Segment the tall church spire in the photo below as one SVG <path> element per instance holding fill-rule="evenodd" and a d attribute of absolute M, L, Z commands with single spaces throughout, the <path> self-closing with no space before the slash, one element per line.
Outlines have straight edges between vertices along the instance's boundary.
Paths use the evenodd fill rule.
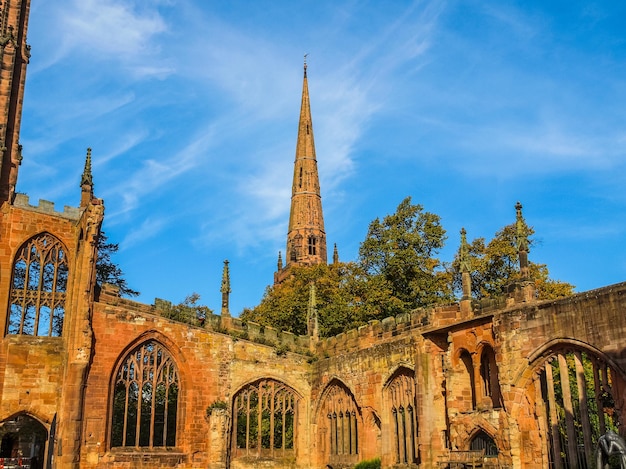
<path fill-rule="evenodd" d="M 296 265 L 313 265 L 327 262 L 326 237 L 324 227 L 320 189 L 314 141 L 308 86 L 306 56 L 305 57 L 301 107 L 296 148 L 292 189 L 291 206 L 287 239 L 286 260 L 286 267 L 275 274 L 275 282 L 279 283 L 285 278 L 290 267 Z"/>
<path fill-rule="evenodd" d="M 26 43 L 26 37 L 30 0 L 0 2 L 0 173 L 0 203 L 7 201 L 12 201 L 17 181 L 18 167 L 22 159 L 19 141 L 19 134 L 27 64 L 30 56 L 30 48 Z"/>

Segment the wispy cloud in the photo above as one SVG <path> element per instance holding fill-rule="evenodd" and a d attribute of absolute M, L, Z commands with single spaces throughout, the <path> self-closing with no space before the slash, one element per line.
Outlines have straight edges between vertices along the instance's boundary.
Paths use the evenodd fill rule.
<path fill-rule="evenodd" d="M 168 6 L 167 2 L 149 2 L 114 0 L 68 0 L 53 2 L 47 6 L 49 17 L 55 19 L 48 23 L 51 35 L 55 37 L 54 47 L 50 47 L 50 54 L 46 54 L 46 60 L 39 62 L 36 70 L 49 67 L 76 52 L 82 55 L 96 55 L 101 60 L 117 62 L 138 76 L 163 76 L 172 72 L 171 67 L 164 60 L 154 61 L 160 52 L 159 42 L 154 39 L 168 31 L 167 23 L 159 12 L 159 5 Z"/>
<path fill-rule="evenodd" d="M 213 134 L 209 128 L 208 130 L 199 135 L 184 148 L 168 158 L 157 159 L 146 159 L 141 162 L 140 167 L 115 185 L 107 187 L 103 197 L 114 199 L 122 198 L 117 210 L 108 216 L 108 220 L 114 223 L 120 222 L 137 208 L 140 200 L 148 195 L 161 190 L 168 182 L 181 176 L 197 166 L 199 161 L 204 160 L 213 140 Z"/>
<path fill-rule="evenodd" d="M 148 217 L 139 225 L 134 225 L 132 229 L 127 234 L 120 244 L 120 250 L 123 251 L 127 249 L 131 249 L 136 245 L 145 242 L 151 238 L 158 236 L 160 232 L 170 222 L 165 218 L 158 218 Z"/>

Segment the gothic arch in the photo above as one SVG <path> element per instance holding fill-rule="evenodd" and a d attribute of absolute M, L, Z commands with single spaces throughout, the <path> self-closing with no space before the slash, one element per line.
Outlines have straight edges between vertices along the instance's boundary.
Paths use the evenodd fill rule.
<path fill-rule="evenodd" d="M 312 423 L 318 423 L 318 416 L 320 416 L 321 408 L 323 404 L 325 398 L 328 393 L 330 388 L 334 385 L 344 387 L 347 393 L 354 401 L 356 404 L 356 399 L 353 392 L 347 384 L 337 376 L 332 376 L 328 383 L 324 386 L 323 391 L 319 394 L 312 417 Z"/>
<path fill-rule="evenodd" d="M 48 456 L 52 453 L 48 447 L 49 441 L 54 439 L 49 437 L 51 426 L 35 415 L 25 411 L 21 411 L 13 414 L 0 422 L 0 458 L 9 458 L 20 457 L 27 458 L 29 467 L 36 468 L 42 468 Z"/>
<path fill-rule="evenodd" d="M 11 267 L 11 275 L 6 328 L 7 334 L 61 337 L 66 309 L 66 301 L 71 261 L 67 247 L 59 238 L 45 230 L 32 236 L 20 245 L 13 255 Z"/>
<path fill-rule="evenodd" d="M 518 391 L 514 397 L 511 415 L 519 421 L 522 434 L 521 446 L 527 450 L 521 457 L 526 460 L 541 460 L 543 464 L 559 468 L 577 464 L 584 459 L 589 460 L 600 436 L 610 429 L 625 435 L 626 399 L 626 382 L 623 371 L 605 354 L 588 344 L 577 339 L 552 339 L 530 354 L 528 366 L 519 373 L 516 382 Z M 537 430 L 546 436 L 543 440 L 535 440 L 526 436 Z"/>
<path fill-rule="evenodd" d="M 243 389 L 251 384 L 256 383 L 262 380 L 273 380 L 281 383 L 291 389 L 296 395 L 300 399 L 304 399 L 304 394 L 296 389 L 290 382 L 279 375 L 271 373 L 266 373 L 247 380 L 238 385 L 235 389 L 233 395 L 235 395 Z"/>
<path fill-rule="evenodd" d="M 363 424 L 362 409 L 357 403 L 353 393 L 339 378 L 333 378 L 326 386 L 319 399 L 315 415 L 318 431 L 318 449 L 323 462 L 333 467 L 337 465 L 353 465 L 359 461 L 361 450 L 360 438 L 363 431 Z"/>
<path fill-rule="evenodd" d="M 108 447 L 145 448 L 175 447 L 184 416 L 184 384 L 181 378 L 180 366 L 170 348 L 163 344 L 161 334 L 151 331 L 143 334 L 126 347 L 119 355 L 111 374 L 109 416 L 108 420 L 109 429 L 108 434 Z"/>
<path fill-rule="evenodd" d="M 153 340 L 162 344 L 168 351 L 175 361 L 179 370 L 180 378 L 183 387 L 187 388 L 187 381 L 191 372 L 185 356 L 177 343 L 159 331 L 151 329 L 140 334 L 130 341 L 119 353 L 108 372 L 111 377 L 111 384 L 114 379 L 113 373 L 120 368 L 119 367 L 122 361 L 127 354 L 138 345 L 149 340 Z"/>
<path fill-rule="evenodd" d="M 461 370 L 461 382 L 457 383 L 456 387 L 464 387 L 470 389 L 471 402 L 463 409 L 468 411 L 476 409 L 477 404 L 476 387 L 476 381 L 474 361 L 472 354 L 465 348 L 459 348 L 456 353 L 456 364 L 453 363 L 453 367 Z"/>
<path fill-rule="evenodd" d="M 467 440 L 466 447 L 471 450 L 485 450 L 485 456 L 493 457 L 497 457 L 497 456 L 501 450 L 501 441 L 499 444 L 498 439 L 497 432 L 493 431 L 491 432 L 481 426 L 478 426 L 472 431 Z M 484 434 L 485 438 L 481 438 Z M 492 443 L 493 447 L 488 443 Z"/>
<path fill-rule="evenodd" d="M 410 373 L 414 375 L 415 374 L 415 370 L 413 366 L 407 362 L 400 362 L 393 367 L 387 374 L 383 382 L 383 391 L 387 387 L 394 377 L 399 370 L 405 370 Z"/>
<path fill-rule="evenodd" d="M 536 348 L 528 357 L 528 366 L 520 370 L 514 381 L 516 387 L 523 389 L 530 385 L 538 368 L 549 358 L 561 350 L 568 349 L 579 349 L 587 352 L 593 355 L 597 358 L 603 361 L 619 374 L 622 379 L 626 380 L 626 371 L 621 368 L 611 357 L 599 349 L 585 342 L 575 339 L 562 337 L 552 339 L 541 346 Z"/>
<path fill-rule="evenodd" d="M 485 343 L 478 349 L 479 363 L 479 373 L 481 385 L 481 390 L 482 398 L 488 402 L 492 408 L 502 408 L 502 397 L 500 388 L 499 373 L 494 350 L 490 343 Z"/>
<path fill-rule="evenodd" d="M 383 388 L 383 401 L 388 414 L 389 427 L 388 432 L 390 445 L 389 451 L 393 456 L 393 464 L 419 464 L 418 438 L 419 420 L 417 413 L 416 384 L 414 369 L 402 366 L 398 366 L 387 380 Z"/>
<path fill-rule="evenodd" d="M 298 438 L 297 429 L 300 409 L 303 398 L 295 389 L 278 379 L 263 377 L 247 383 L 239 388 L 233 396 L 232 405 L 232 430 L 231 439 L 232 457 L 281 458 L 294 456 Z"/>

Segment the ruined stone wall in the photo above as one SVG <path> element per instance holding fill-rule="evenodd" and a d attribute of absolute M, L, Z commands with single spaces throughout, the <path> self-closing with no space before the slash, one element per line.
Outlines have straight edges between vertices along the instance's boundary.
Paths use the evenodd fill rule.
<path fill-rule="evenodd" d="M 340 382 L 352 393 L 361 412 L 360 419 L 360 459 L 369 459 L 382 456 L 383 463 L 388 465 L 392 459 L 390 442 L 384 439 L 390 436 L 390 411 L 383 394 L 384 388 L 393 373 L 401 367 L 411 370 L 415 369 L 416 346 L 414 336 L 401 330 L 410 323 L 403 323 L 398 327 L 389 321 L 384 324 L 377 323 L 328 340 L 326 344 L 320 346 L 323 351 L 314 367 L 312 386 L 313 418 L 314 424 L 312 430 L 313 450 L 316 455 L 314 467 L 324 467 L 328 460 L 328 445 L 321 440 L 328 434 L 323 431 L 328 424 L 327 416 L 319 412 L 325 398 L 324 392 L 330 384 Z"/>
<path fill-rule="evenodd" d="M 79 214 L 75 212 L 58 213 L 54 211 L 54 205 L 42 201 L 38 206 L 32 207 L 27 202 L 21 206 L 3 205 L 0 215 L 0 305 L 6 305 L 0 309 L 0 316 L 3 331 L 0 349 L 0 421 L 19 412 L 26 412 L 47 424 L 51 422 L 57 410 L 63 384 L 66 349 L 66 339 L 58 337 L 7 336 L 9 294 L 12 277 L 13 260 L 19 248 L 32 237 L 43 232 L 47 232 L 55 236 L 65 245 L 70 262 L 70 282 L 76 278 L 77 223 Z M 66 309 L 71 309 L 71 303 L 66 305 Z"/>
<path fill-rule="evenodd" d="M 87 384 L 86 399 L 86 428 L 82 467 L 138 467 L 137 459 L 141 460 L 144 467 L 169 467 L 169 458 L 177 458 L 179 467 L 226 467 L 227 452 L 230 442 L 229 424 L 233 396 L 243 385 L 262 378 L 274 378 L 295 389 L 302 398 L 297 446 L 299 450 L 297 467 L 308 467 L 309 445 L 307 429 L 311 423 L 308 411 L 310 390 L 308 374 L 309 366 L 308 357 L 289 352 L 277 352 L 276 348 L 239 339 L 229 335 L 172 321 L 146 311 L 147 306 L 123 300 L 121 304 L 96 303 L 93 319 L 93 327 L 96 346 Z M 110 433 L 112 381 L 120 360 L 135 346 L 150 338 L 161 343 L 169 350 L 177 365 L 181 381 L 179 403 L 176 450 L 161 451 L 144 451 L 110 447 Z M 228 415 L 207 417 L 207 408 L 217 401 L 228 403 Z M 256 467 L 257 460 L 232 462 L 234 467 Z M 291 466 L 293 461 L 279 461 L 271 467 Z"/>
<path fill-rule="evenodd" d="M 517 467 L 532 467 L 533 461 L 548 457 L 540 452 L 545 445 L 546 434 L 541 431 L 541 421 L 538 417 L 542 411 L 539 392 L 534 378 L 548 357 L 559 351 L 566 350 L 584 351 L 605 361 L 614 371 L 613 395 L 618 412 L 625 413 L 624 401 L 626 397 L 624 382 L 626 367 L 626 319 L 626 283 L 574 295 L 563 300 L 540 302 L 520 307 L 507 309 L 494 317 L 494 333 L 501 384 L 511 422 L 509 426 L 512 458 Z"/>
<path fill-rule="evenodd" d="M 55 445 L 49 448 L 68 467 L 76 466 L 82 423 L 82 393 L 86 368 L 91 353 L 92 341 L 89 321 L 95 281 L 95 241 L 100 229 L 104 208 L 100 200 L 89 201 L 82 209 L 67 208 L 58 213 L 51 202 L 41 201 L 35 206 L 29 203 L 28 197 L 18 194 L 13 205 L 4 203 L 0 215 L 0 304 L 7 306 L 0 310 L 3 327 L 3 337 L 0 347 L 0 392 L 2 397 L 0 407 L 0 420 L 5 419 L 19 413 L 29 414 L 45 425 L 49 432 L 53 419 L 57 421 Z M 65 292 L 63 328 L 61 337 L 35 337 L 27 335 L 8 335 L 9 306 L 14 259 L 21 246 L 32 238 L 43 233 L 48 233 L 60 241 L 67 262 L 68 274 Z M 61 451 L 65 447 L 65 456 Z"/>

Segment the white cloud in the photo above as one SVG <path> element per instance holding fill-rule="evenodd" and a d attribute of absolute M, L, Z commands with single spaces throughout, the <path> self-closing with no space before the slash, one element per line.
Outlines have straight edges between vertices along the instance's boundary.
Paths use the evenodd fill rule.
<path fill-rule="evenodd" d="M 169 223 L 169 220 L 162 218 L 156 218 L 148 217 L 138 227 L 135 223 L 133 226 L 120 244 L 121 250 L 122 251 L 132 248 L 132 247 L 158 235 L 161 230 Z"/>

